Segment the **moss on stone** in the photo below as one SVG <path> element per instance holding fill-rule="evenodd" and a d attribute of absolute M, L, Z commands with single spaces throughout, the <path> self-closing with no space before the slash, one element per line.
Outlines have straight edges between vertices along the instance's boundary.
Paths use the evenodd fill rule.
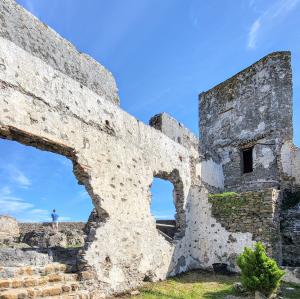
<path fill-rule="evenodd" d="M 223 192 L 225 193 L 217 194 L 210 194 L 209 197 L 209 202 L 213 204 L 213 214 L 217 214 L 225 216 L 230 216 L 233 212 L 234 214 L 238 212 L 239 208 L 243 207 L 248 204 L 248 200 L 244 197 L 241 197 L 238 193 L 232 192 Z"/>
<path fill-rule="evenodd" d="M 222 193 L 214 194 L 210 194 L 209 193 L 208 198 L 226 198 L 234 196 L 238 196 L 238 193 L 234 192 L 224 192 Z"/>

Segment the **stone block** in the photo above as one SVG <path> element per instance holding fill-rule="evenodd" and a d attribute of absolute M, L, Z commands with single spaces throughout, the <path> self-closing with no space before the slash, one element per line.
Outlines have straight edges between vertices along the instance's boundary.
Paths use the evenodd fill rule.
<path fill-rule="evenodd" d="M 0 280 L 0 288 L 9 288 L 10 286 L 10 280 Z"/>
<path fill-rule="evenodd" d="M 65 293 L 72 291 L 71 290 L 71 286 L 67 285 L 63 285 L 62 287 L 62 291 Z"/>
<path fill-rule="evenodd" d="M 15 218 L 8 216 L 0 215 L 0 243 L 2 239 L 3 240 L 11 240 L 11 241 L 15 240 L 19 237 L 20 233 L 18 223 Z"/>
<path fill-rule="evenodd" d="M 24 282 L 23 279 L 13 279 L 11 282 L 11 287 L 14 288 L 20 288 L 22 287 Z"/>
<path fill-rule="evenodd" d="M 42 297 L 53 296 L 60 295 L 62 294 L 62 290 L 61 286 L 48 286 L 41 290 L 42 296 Z"/>

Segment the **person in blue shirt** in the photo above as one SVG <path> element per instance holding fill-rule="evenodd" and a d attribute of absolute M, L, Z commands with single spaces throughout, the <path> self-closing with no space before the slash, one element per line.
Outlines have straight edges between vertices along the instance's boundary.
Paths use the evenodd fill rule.
<path fill-rule="evenodd" d="M 55 209 L 53 209 L 53 211 L 51 215 L 52 221 L 52 228 L 56 230 L 58 233 L 58 221 L 59 215 L 57 214 Z"/>

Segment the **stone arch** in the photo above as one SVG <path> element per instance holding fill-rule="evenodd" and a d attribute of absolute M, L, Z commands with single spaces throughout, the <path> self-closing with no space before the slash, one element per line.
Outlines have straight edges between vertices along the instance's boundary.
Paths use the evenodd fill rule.
<path fill-rule="evenodd" d="M 174 201 L 176 212 L 175 216 L 176 228 L 176 232 L 174 238 L 175 239 L 179 239 L 183 237 L 185 233 L 186 223 L 186 215 L 184 207 L 184 197 L 185 199 L 184 190 L 184 185 L 178 169 L 174 169 L 170 172 L 164 171 L 160 171 L 154 172 L 153 177 L 158 178 L 165 180 L 166 180 L 172 183 L 174 187 Z"/>
<path fill-rule="evenodd" d="M 93 206 L 95 207 L 90 216 L 91 217 L 96 214 L 96 219 L 93 218 L 92 221 L 88 221 L 85 230 L 87 237 L 83 249 L 79 251 L 77 266 L 81 270 L 86 268 L 86 262 L 84 259 L 84 253 L 88 248 L 89 246 L 94 240 L 93 230 L 90 228 L 95 224 L 95 220 L 97 220 L 97 226 L 106 221 L 109 215 L 105 210 L 100 207 L 101 203 L 101 199 L 98 195 L 94 193 L 90 183 L 90 176 L 88 167 L 79 163 L 77 153 L 75 149 L 65 144 L 54 141 L 50 139 L 21 130 L 11 126 L 0 126 L 0 138 L 15 141 L 21 144 L 34 147 L 40 150 L 51 152 L 64 156 L 72 161 L 73 167 L 73 172 L 79 184 L 84 186 L 92 201 Z"/>

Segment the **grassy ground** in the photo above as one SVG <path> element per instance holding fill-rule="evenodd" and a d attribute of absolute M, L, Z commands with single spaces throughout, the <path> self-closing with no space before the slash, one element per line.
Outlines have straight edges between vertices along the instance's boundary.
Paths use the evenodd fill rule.
<path fill-rule="evenodd" d="M 238 278 L 235 276 L 229 276 L 215 275 L 199 272 L 189 272 L 189 273 L 161 282 L 149 284 L 140 290 L 141 294 L 133 298 L 138 299 L 201 299 L 220 299 L 225 298 L 226 295 L 234 294 L 232 286 L 234 282 L 236 282 Z"/>
<path fill-rule="evenodd" d="M 282 297 L 288 299 L 299 299 L 300 297 L 300 287 L 299 285 L 289 284 L 284 284 L 282 288 Z"/>
<path fill-rule="evenodd" d="M 194 271 L 162 282 L 148 284 L 140 290 L 141 294 L 130 298 L 139 299 L 223 299 L 228 295 L 237 295 L 233 288 L 233 284 L 239 280 L 239 276 L 232 276 L 216 275 L 208 273 L 198 272 Z M 300 299 L 300 286 L 290 285 L 285 284 L 283 287 L 283 292 L 282 297 L 286 299 Z M 126 299 L 130 297 L 122 297 Z"/>

